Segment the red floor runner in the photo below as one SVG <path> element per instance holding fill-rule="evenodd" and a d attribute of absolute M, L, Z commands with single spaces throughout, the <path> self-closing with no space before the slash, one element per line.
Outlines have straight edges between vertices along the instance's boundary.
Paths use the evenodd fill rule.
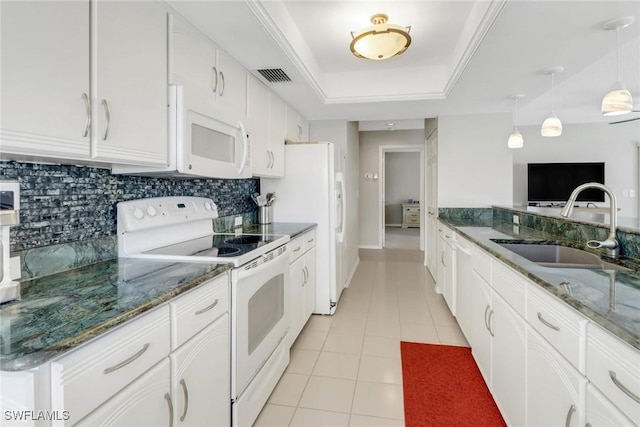
<path fill-rule="evenodd" d="M 489 427 L 506 425 L 493 399 L 471 354 L 471 348 L 453 346 L 413 343 L 402 341 L 401 345 L 405 422 L 405 427 L 450 426 L 484 426 Z"/>

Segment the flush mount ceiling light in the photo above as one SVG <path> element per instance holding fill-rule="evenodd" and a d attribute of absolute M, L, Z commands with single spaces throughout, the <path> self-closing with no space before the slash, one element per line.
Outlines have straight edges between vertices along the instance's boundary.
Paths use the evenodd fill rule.
<path fill-rule="evenodd" d="M 351 32 L 352 38 L 350 46 L 351 51 L 356 57 L 377 60 L 383 60 L 401 54 L 408 48 L 411 43 L 411 38 L 409 34 L 411 27 L 404 27 L 397 25 L 387 23 L 388 15 L 379 13 L 372 16 L 371 19 L 372 26 L 367 27 L 358 32 Z"/>
<path fill-rule="evenodd" d="M 541 135 L 547 137 L 554 137 L 562 135 L 562 124 L 560 120 L 555 112 L 554 105 L 554 75 L 564 71 L 563 67 L 559 66 L 550 68 L 543 71 L 546 75 L 551 75 L 551 113 L 544 121 L 541 128 Z"/>
<path fill-rule="evenodd" d="M 522 135 L 519 131 L 517 125 L 518 100 L 525 96 L 521 94 L 517 94 L 510 97 L 515 100 L 514 119 L 514 124 L 513 131 L 509 137 L 508 142 L 508 148 L 513 149 L 522 148 L 524 144 L 524 140 Z"/>
<path fill-rule="evenodd" d="M 601 109 L 603 115 L 608 116 L 612 116 L 626 114 L 631 112 L 633 108 L 633 100 L 630 92 L 625 88 L 620 79 L 620 65 L 619 42 L 619 30 L 627 27 L 633 23 L 635 19 L 634 17 L 624 17 L 608 21 L 603 24 L 603 29 L 607 31 L 616 31 L 616 68 L 617 72 L 616 77 L 617 79 L 613 87 L 605 96 L 602 102 Z"/>

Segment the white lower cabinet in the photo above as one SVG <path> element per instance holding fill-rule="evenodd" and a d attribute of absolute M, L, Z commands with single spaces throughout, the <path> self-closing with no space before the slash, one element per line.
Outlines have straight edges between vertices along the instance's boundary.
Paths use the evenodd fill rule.
<path fill-rule="evenodd" d="M 527 327 L 527 426 L 584 426 L 584 396 L 587 380 L 570 364 L 539 334 L 533 328 Z"/>
<path fill-rule="evenodd" d="M 229 317 L 227 313 L 171 354 L 171 379 L 174 410 L 174 426 L 215 426 L 226 427 L 230 426 L 230 378 L 229 371 L 223 368 L 230 365 L 229 328 Z"/>
<path fill-rule="evenodd" d="M 75 425 L 82 427 L 109 426 L 126 426 L 147 427 L 171 426 L 175 408 L 170 392 L 169 358 L 165 358 L 147 372 Z M 85 390 L 88 393 L 96 387 Z"/>
<path fill-rule="evenodd" d="M 491 328 L 490 324 L 491 296 L 491 289 L 487 283 L 474 271 L 471 292 L 471 309 L 472 313 L 471 318 L 471 330 L 466 334 L 468 341 L 471 346 L 473 355 L 480 370 L 487 384 L 491 385 Z"/>
<path fill-rule="evenodd" d="M 316 260 L 315 237 L 315 230 L 306 233 L 290 242 L 289 246 L 291 251 L 289 301 L 288 305 L 290 322 L 287 338 L 290 347 L 293 343 L 310 317 L 315 307 L 315 303 L 316 285 L 315 280 Z"/>

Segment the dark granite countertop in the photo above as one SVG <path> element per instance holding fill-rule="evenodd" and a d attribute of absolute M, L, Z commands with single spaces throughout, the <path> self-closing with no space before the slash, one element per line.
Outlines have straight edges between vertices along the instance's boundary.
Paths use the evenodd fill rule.
<path fill-rule="evenodd" d="M 292 223 L 276 222 L 269 224 L 262 225 L 260 224 L 250 224 L 243 227 L 243 233 L 263 233 L 281 235 L 289 235 L 291 240 L 299 235 L 304 233 L 317 227 L 317 223 Z"/>
<path fill-rule="evenodd" d="M 102 334 L 136 316 L 164 303 L 174 297 L 224 273 L 231 268 L 231 264 L 174 263 L 173 262 L 119 258 L 40 278 L 22 282 L 22 300 L 0 305 L 0 370 L 13 371 L 29 369 L 37 366 Z"/>
<path fill-rule="evenodd" d="M 497 239 L 535 241 L 539 243 L 558 242 L 564 245 L 576 247 L 575 243 L 563 241 L 547 233 L 521 227 L 516 234 L 512 225 L 494 225 L 493 227 L 463 220 L 448 221 L 439 219 L 446 225 L 451 227 L 462 236 L 481 247 L 587 317 L 640 351 L 640 270 L 636 260 L 622 259 L 618 263 L 632 271 L 593 270 L 589 269 L 544 267 L 525 258 L 501 246 L 492 240 Z"/>

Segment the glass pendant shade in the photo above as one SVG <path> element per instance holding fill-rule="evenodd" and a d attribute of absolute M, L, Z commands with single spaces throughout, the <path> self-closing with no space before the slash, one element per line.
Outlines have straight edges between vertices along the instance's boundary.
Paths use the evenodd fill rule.
<path fill-rule="evenodd" d="M 383 14 L 376 14 L 371 17 L 372 25 L 358 32 L 352 32 L 352 41 L 349 48 L 356 57 L 377 60 L 383 60 L 401 54 L 408 48 L 411 43 L 411 39 L 409 32 L 411 27 L 404 27 L 397 25 L 387 23 L 388 16 Z"/>
<path fill-rule="evenodd" d="M 512 149 L 521 148 L 522 148 L 524 144 L 524 140 L 522 135 L 517 128 L 514 128 L 514 129 L 508 140 L 508 148 Z"/>
<path fill-rule="evenodd" d="M 608 116 L 615 116 L 630 113 L 633 108 L 633 99 L 631 93 L 618 82 L 611 91 L 607 93 L 602 102 L 601 110 L 603 115 Z"/>
<path fill-rule="evenodd" d="M 541 136 L 548 137 L 554 137 L 562 135 L 562 124 L 559 118 L 554 113 L 544 120 L 541 129 Z"/>

